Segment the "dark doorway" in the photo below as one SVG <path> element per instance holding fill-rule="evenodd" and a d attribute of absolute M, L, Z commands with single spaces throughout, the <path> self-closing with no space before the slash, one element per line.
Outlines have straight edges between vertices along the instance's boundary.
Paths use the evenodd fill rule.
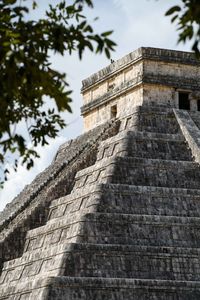
<path fill-rule="evenodd" d="M 179 92 L 179 109 L 190 110 L 190 106 L 189 93 L 183 92 Z"/>
<path fill-rule="evenodd" d="M 112 119 L 117 117 L 117 105 L 113 105 L 112 107 L 111 105 L 111 119 Z"/>
<path fill-rule="evenodd" d="M 200 111 L 200 99 L 198 99 L 197 102 L 197 110 Z"/>

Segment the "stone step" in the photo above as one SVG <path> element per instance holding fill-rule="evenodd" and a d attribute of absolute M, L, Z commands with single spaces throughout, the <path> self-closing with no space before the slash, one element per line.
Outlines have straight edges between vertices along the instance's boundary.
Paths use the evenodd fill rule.
<path fill-rule="evenodd" d="M 81 300 L 92 299 L 100 300 L 105 299 L 126 300 L 130 299 L 139 300 L 143 299 L 147 300 L 151 299 L 156 300 L 187 300 L 191 299 L 196 300 L 200 298 L 200 286 L 199 282 L 175 281 L 149 280 L 127 279 L 85 278 L 78 278 L 63 277 L 59 278 L 55 278 L 55 282 L 52 282 L 52 287 L 48 295 L 48 300 L 67 299 L 74 300 L 80 298 Z"/>
<path fill-rule="evenodd" d="M 107 139 L 101 141 L 100 146 L 100 147 L 108 144 L 108 145 L 124 139 L 130 138 L 134 140 L 136 138 L 139 140 L 161 140 L 171 142 L 176 142 L 178 143 L 185 142 L 185 139 L 182 133 L 174 134 L 161 133 L 151 132 L 136 131 L 136 130 L 130 128 L 119 132 L 117 134 L 107 138 Z"/>
<path fill-rule="evenodd" d="M 32 277 L 32 278 L 38 275 L 44 274 L 44 276 L 51 276 L 55 276 L 61 274 L 62 268 L 63 260 L 67 253 L 70 253 L 72 248 L 72 244 L 65 245 L 67 244 L 60 244 L 55 246 L 53 245 L 48 248 L 43 250 L 39 249 L 29 252 L 25 252 L 22 257 L 11 260 L 4 263 L 2 272 L 0 278 L 0 284 L 4 284 L 10 282 L 14 282 L 17 284 L 22 280 Z"/>
<path fill-rule="evenodd" d="M 115 155 L 120 156 L 125 156 L 145 158 L 155 158 L 171 160 L 192 160 L 191 152 L 186 143 L 182 135 L 176 134 L 162 134 L 145 132 L 133 131 L 123 131 L 115 136 L 108 139 L 102 142 L 101 143 L 97 157 L 97 161 L 98 160 Z"/>
<path fill-rule="evenodd" d="M 62 217 L 62 216 L 77 212 L 82 210 L 83 209 L 90 209 L 94 211 L 98 205 L 101 197 L 102 197 L 102 189 L 103 185 L 99 184 L 95 184 L 85 188 L 79 189 L 64 197 L 59 198 L 52 201 L 49 210 L 48 220 L 49 220 Z"/>
<path fill-rule="evenodd" d="M 180 133 L 180 128 L 175 117 L 174 113 L 172 109 L 167 110 L 163 108 L 158 110 L 154 107 L 144 107 L 144 106 L 140 108 L 140 109 L 138 125 L 138 130 L 140 131 L 144 131 L 162 133 L 166 133 L 173 134 Z"/>
<path fill-rule="evenodd" d="M 116 183 L 136 185 L 142 185 L 164 187 L 190 188 L 197 189 L 199 188 L 200 176 L 200 169 L 198 164 L 196 163 L 184 161 L 179 161 L 161 160 L 157 159 L 153 160 L 149 159 L 135 159 L 127 157 L 125 158 L 116 158 L 116 166 L 112 177 L 111 182 Z"/>
<path fill-rule="evenodd" d="M 98 213 L 94 214 L 89 214 L 85 216 L 85 224 L 83 225 L 79 234 L 79 241 L 86 243 L 115 244 L 123 244 L 151 246 L 164 246 L 177 247 L 198 248 L 200 245 L 200 218 L 182 217 L 156 216 L 142 215 L 115 214 Z"/>
<path fill-rule="evenodd" d="M 105 299 L 126 300 L 142 300 L 190 300 L 200 300 L 200 281 L 183 281 L 161 280 L 128 279 L 114 278 L 85 278 L 76 277 L 76 278 L 64 276 L 45 278 L 36 276 L 34 280 L 21 283 L 18 286 L 13 283 L 9 285 L 2 285 L 0 292 L 0 300 L 28 300 L 40 300 L 44 299 L 53 300 L 75 300 L 79 299 L 84 300 L 94 299 L 99 300 Z"/>
<path fill-rule="evenodd" d="M 124 117 L 120 118 L 121 125 L 119 130 L 122 131 L 126 130 L 143 131 L 146 133 L 150 132 L 152 133 L 171 134 L 180 134 L 181 132 L 180 128 L 176 119 L 173 109 L 171 108 L 166 109 L 165 107 L 157 109 L 157 107 L 155 106 L 143 107 L 145 106 L 138 106 L 134 108 L 132 112 Z"/>
<path fill-rule="evenodd" d="M 140 186 L 117 184 L 106 184 L 102 185 L 101 198 L 99 194 L 95 199 L 94 194 L 91 200 L 88 200 L 88 207 L 93 201 L 94 205 L 98 202 L 97 199 L 100 198 L 99 203 L 96 208 L 97 212 L 117 213 L 121 213 L 148 215 L 180 216 L 195 217 L 200 217 L 200 190 L 192 189 L 166 188 L 160 187 L 144 186 Z"/>
<path fill-rule="evenodd" d="M 26 254 L 21 258 L 5 263 L 4 269 L 1 278 L 1 287 L 14 284 L 17 285 L 24 280 L 32 280 L 40 276 L 56 276 L 62 273 L 66 276 L 73 277 L 132 278 L 142 279 L 179 280 L 198 281 L 200 277 L 199 268 L 200 270 L 200 249 L 193 249 L 150 247 L 144 247 L 124 245 L 106 245 L 70 244 L 57 248 L 58 252 L 62 252 L 62 258 L 59 259 L 59 254 L 56 253 L 56 246 L 50 253 L 47 251 L 34 251 L 31 256 Z M 55 260 L 54 254 L 60 262 L 61 267 L 59 272 L 51 267 L 52 260 L 43 270 L 39 271 L 37 265 L 43 262 L 43 266 L 48 257 Z M 29 272 L 26 271 L 29 267 Z"/>
<path fill-rule="evenodd" d="M 46 277 L 42 276 L 34 276 L 34 280 L 33 278 L 28 278 L 22 281 L 16 283 L 15 281 L 4 284 L 1 285 L 0 294 L 0 299 L 3 300 L 36 300 L 34 299 L 40 300 L 47 299 L 45 298 L 44 298 L 48 292 L 48 286 L 51 282 L 50 278 L 56 278 L 55 276 L 50 277 L 51 275 L 46 274 Z M 61 277 L 56 277 L 59 278 Z"/>
<path fill-rule="evenodd" d="M 75 180 L 74 190 L 78 189 L 97 182 L 100 183 L 108 183 L 127 184 L 132 185 L 165 187 L 199 189 L 200 173 L 200 169 L 198 164 L 194 162 L 169 160 L 149 159 L 126 157 L 112 157 L 110 158 L 106 158 L 98 162 L 92 166 L 77 172 Z"/>
<path fill-rule="evenodd" d="M 72 242 L 70 243 L 76 242 L 80 232 L 81 232 L 84 221 L 85 216 L 84 215 L 84 209 L 82 214 L 80 216 L 79 212 L 69 214 L 67 218 L 65 216 L 61 218 L 49 220 L 46 225 L 33 229 L 28 231 L 26 237 L 24 249 L 24 252 L 28 251 L 32 251 L 38 249 L 45 249 L 53 245 L 55 246 L 63 243 L 64 242 Z M 87 214 L 87 209 L 86 212 Z"/>
<path fill-rule="evenodd" d="M 20 258 L 6 262 L 3 269 L 0 279 L 0 284 L 5 284 L 11 282 L 19 283 L 20 281 L 40 275 L 56 276 L 62 273 L 66 276 L 75 277 L 96 277 L 119 278 L 131 278 L 152 279 L 173 280 L 189 280 L 191 281 L 200 280 L 200 249 L 192 248 L 162 247 L 151 247 L 141 246 L 119 245 L 87 244 L 64 244 L 57 246 L 52 246 L 51 249 L 42 250 L 35 250 L 31 253 L 27 252 Z"/>
<path fill-rule="evenodd" d="M 29 231 L 27 235 L 24 251 L 31 251 L 37 249 L 47 248 L 51 245 L 61 244 L 64 241 L 72 243 L 80 242 L 85 243 L 116 244 L 123 244 L 151 246 L 163 246 L 195 248 L 200 247 L 200 218 L 190 217 L 155 216 L 151 215 L 140 215 L 105 213 L 84 213 L 84 210 L 82 215 L 71 214 L 68 218 L 64 217 L 57 219 L 50 220 L 46 225 Z"/>
<path fill-rule="evenodd" d="M 86 209 L 92 211 L 112 213 L 125 213 L 134 214 L 157 215 L 181 216 L 200 217 L 200 190 L 192 189 L 167 188 L 146 186 L 139 186 L 116 184 L 94 184 L 87 188 L 78 189 L 77 191 L 66 196 L 55 200 L 50 204 L 48 220 L 62 217 L 66 215 Z"/>
<path fill-rule="evenodd" d="M 122 245 L 106 245 L 76 244 L 73 250 L 67 259 L 66 264 L 65 276 L 76 277 L 87 277 L 122 278 L 158 279 L 163 280 L 185 280 L 196 281 L 200 280 L 200 249 L 175 248 L 171 247 L 172 248 L 134 246 Z"/>

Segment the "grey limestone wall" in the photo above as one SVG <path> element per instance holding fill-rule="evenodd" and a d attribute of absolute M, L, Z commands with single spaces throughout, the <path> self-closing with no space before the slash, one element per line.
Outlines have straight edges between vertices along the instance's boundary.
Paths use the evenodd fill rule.
<path fill-rule="evenodd" d="M 200 262 L 199 258 L 200 240 L 200 192 L 199 188 L 200 172 L 199 164 L 194 161 L 186 140 L 172 109 L 161 106 L 145 106 L 135 108 L 134 112 L 121 120 L 120 125 L 114 121 L 103 128 L 96 138 L 75 159 L 72 165 L 68 165 L 68 172 L 64 167 L 61 179 L 71 177 L 69 171 L 73 173 L 70 193 L 63 194 L 49 203 L 49 211 L 46 224 L 27 230 L 22 256 L 4 263 L 1 279 L 0 299 L 39 299 L 68 299 L 72 300 L 97 299 L 127 300 L 128 299 L 179 300 L 200 299 Z M 65 146 L 60 148 L 55 161 L 63 160 L 67 154 Z M 53 182 L 57 183 L 61 181 L 59 175 Z M 73 141 L 66 146 L 72 147 Z"/>
<path fill-rule="evenodd" d="M 34 228 L 42 225 L 46 223 L 48 215 L 48 209 L 50 201 L 70 193 L 73 186 L 75 175 L 78 170 L 95 163 L 96 158 L 96 154 L 99 142 L 109 136 L 117 133 L 119 124 L 111 121 L 82 136 L 62 147 L 60 149 L 55 160 L 45 171 L 38 175 L 34 181 L 28 186 L 9 204 L 7 206 L 0 216 L 0 268 L 4 260 L 12 259 L 21 255 L 23 251 L 24 244 L 27 231 Z"/>

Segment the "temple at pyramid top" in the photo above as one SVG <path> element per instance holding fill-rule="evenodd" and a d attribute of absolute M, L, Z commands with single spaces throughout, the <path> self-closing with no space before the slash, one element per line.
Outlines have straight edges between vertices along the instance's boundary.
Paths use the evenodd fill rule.
<path fill-rule="evenodd" d="M 131 113 L 135 106 L 142 105 L 162 105 L 194 111 L 200 110 L 200 71 L 199 67 L 200 63 L 191 52 L 186 52 L 154 48 L 141 47 L 120 59 L 87 78 L 82 83 L 83 105 L 81 110 L 84 120 L 84 130 L 87 131 L 113 118 L 119 118 Z"/>

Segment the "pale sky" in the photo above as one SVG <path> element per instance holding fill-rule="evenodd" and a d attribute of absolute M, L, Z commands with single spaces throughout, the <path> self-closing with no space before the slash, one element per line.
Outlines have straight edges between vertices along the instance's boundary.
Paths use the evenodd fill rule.
<path fill-rule="evenodd" d="M 190 45 L 177 44 L 177 33 L 175 30 L 175 26 L 170 23 L 170 18 L 164 17 L 164 13 L 172 6 L 180 2 L 180 0 L 168 0 L 170 1 L 157 0 L 94 0 L 94 9 L 88 11 L 87 15 L 90 21 L 98 16 L 99 20 L 94 23 L 94 27 L 99 33 L 113 29 L 114 33 L 112 38 L 117 44 L 116 51 L 112 54 L 112 59 L 116 60 L 142 46 L 164 48 L 187 51 L 190 51 Z M 44 148 L 40 147 L 37 149 L 41 156 L 40 159 L 35 160 L 35 167 L 28 172 L 24 167 L 20 166 L 17 173 L 11 171 L 4 188 L 0 193 L 0 210 L 18 194 L 22 190 L 24 186 L 32 181 L 36 175 L 49 165 L 54 157 L 59 145 L 72 138 L 76 137 L 82 133 L 82 120 L 80 116 L 80 109 L 82 102 L 80 92 L 82 80 L 104 67 L 111 62 L 102 55 L 96 55 L 86 52 L 83 57 L 82 61 L 79 60 L 77 55 L 61 57 L 61 56 L 52 57 L 53 64 L 56 69 L 66 73 L 68 81 L 73 92 L 73 105 L 72 103 L 73 114 L 66 113 L 63 115 L 68 125 L 60 134 L 56 140 L 52 140 L 48 146 Z M 39 9 L 33 14 L 41 15 L 43 9 L 47 3 L 56 3 L 52 0 L 50 1 L 38 1 L 39 5 Z"/>

